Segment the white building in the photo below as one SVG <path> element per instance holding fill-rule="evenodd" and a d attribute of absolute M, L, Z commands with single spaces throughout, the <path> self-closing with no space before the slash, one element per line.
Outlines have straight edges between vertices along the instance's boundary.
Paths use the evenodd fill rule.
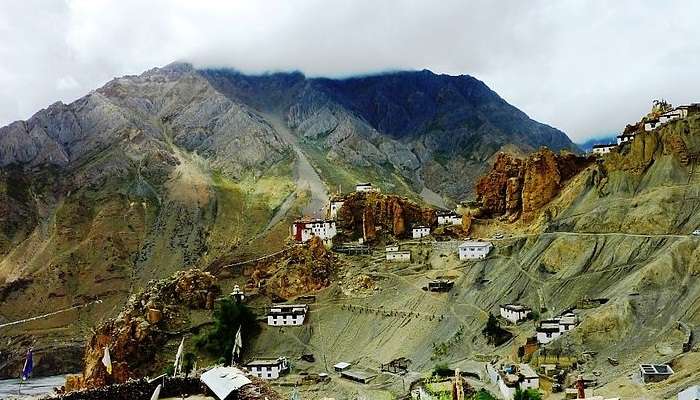
<path fill-rule="evenodd" d="M 675 109 L 668 111 L 660 115 L 658 119 L 661 124 L 663 124 L 671 121 L 676 119 L 680 119 L 684 118 L 683 115 L 682 117 L 683 113 L 680 109 Z"/>
<path fill-rule="evenodd" d="M 462 216 L 454 211 L 439 211 L 437 214 L 437 219 L 438 225 L 462 225 Z"/>
<path fill-rule="evenodd" d="M 267 322 L 269 326 L 296 326 L 303 325 L 308 309 L 308 305 L 304 304 L 290 304 L 292 305 L 283 304 L 281 305 L 272 305 L 267 315 Z"/>
<path fill-rule="evenodd" d="M 388 254 L 388 252 L 392 252 L 399 251 L 400 249 L 399 244 L 388 244 L 390 245 L 386 245 L 385 250 Z"/>
<path fill-rule="evenodd" d="M 506 304 L 500 306 L 500 315 L 505 319 L 515 324 L 521 321 L 528 319 L 532 311 L 530 308 L 520 304 Z"/>
<path fill-rule="evenodd" d="M 534 389 L 539 389 L 539 375 L 527 364 L 521 364 L 505 366 L 499 370 L 495 370 L 490 364 L 487 364 L 487 371 L 493 382 L 498 386 L 503 398 L 507 400 L 512 400 L 517 389 L 523 390 Z"/>
<path fill-rule="evenodd" d="M 288 359 L 285 357 L 279 357 L 276 359 L 256 359 L 246 364 L 246 368 L 254 375 L 262 379 L 278 379 L 281 374 L 288 372 L 290 367 Z"/>
<path fill-rule="evenodd" d="M 612 151 L 617 148 L 617 145 L 613 144 L 597 144 L 593 146 L 592 151 L 593 154 L 598 156 L 610 153 Z"/>
<path fill-rule="evenodd" d="M 554 328 L 542 327 L 536 328 L 536 334 L 537 342 L 541 344 L 548 344 L 556 339 L 561 336 L 561 332 L 558 326 Z"/>
<path fill-rule="evenodd" d="M 336 219 L 337 217 L 338 212 L 344 203 L 344 201 L 342 200 L 331 200 L 329 206 L 329 217 L 332 219 Z"/>
<path fill-rule="evenodd" d="M 644 130 L 647 131 L 651 131 L 662 125 L 662 121 L 661 123 L 659 119 L 655 119 L 645 122 L 644 126 Z"/>
<path fill-rule="evenodd" d="M 677 398 L 677 400 L 700 400 L 700 385 L 694 385 L 678 393 Z"/>
<path fill-rule="evenodd" d="M 674 372 L 670 366 L 666 364 L 640 364 L 640 371 L 641 377 L 644 383 L 657 382 L 664 380 L 670 377 Z"/>
<path fill-rule="evenodd" d="M 357 192 L 380 192 L 379 188 L 373 186 L 372 183 L 358 183 L 355 188 L 356 193 Z"/>
<path fill-rule="evenodd" d="M 412 237 L 415 239 L 419 239 L 430 235 L 430 227 L 429 227 L 421 225 L 417 226 L 412 227 Z"/>
<path fill-rule="evenodd" d="M 292 225 L 291 234 L 295 241 L 304 243 L 311 239 L 314 236 L 318 236 L 326 243 L 336 236 L 337 232 L 335 220 L 327 220 L 315 219 L 313 220 L 301 220 L 295 221 Z"/>
<path fill-rule="evenodd" d="M 633 140 L 636 134 L 636 132 L 631 132 L 627 133 L 623 133 L 617 136 L 617 144 L 619 145 L 623 143 L 628 142 Z"/>
<path fill-rule="evenodd" d="M 537 341 L 541 344 L 547 344 L 561 336 L 561 335 L 570 331 L 578 325 L 579 321 L 577 316 L 572 312 L 568 311 L 557 317 L 550 319 L 540 321 L 539 327 L 536 330 Z"/>
<path fill-rule="evenodd" d="M 490 251 L 493 246 L 491 242 L 483 241 L 467 241 L 462 243 L 459 247 L 459 260 L 465 260 L 484 259 L 488 255 Z"/>
<path fill-rule="evenodd" d="M 387 261 L 396 262 L 410 262 L 411 258 L 411 252 L 409 251 L 392 251 L 386 253 L 386 259 Z"/>

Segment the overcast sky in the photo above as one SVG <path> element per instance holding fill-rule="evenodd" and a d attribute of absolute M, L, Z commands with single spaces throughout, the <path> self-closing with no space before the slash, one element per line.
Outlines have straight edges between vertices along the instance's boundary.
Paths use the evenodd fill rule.
<path fill-rule="evenodd" d="M 298 0 L 294 1 L 192 1 L 124 0 L 114 1 L 0 0 L 0 125 L 28 117 L 57 100 L 69 102 L 104 84 L 114 76 L 133 74 L 177 60 L 190 61 L 197 66 L 229 66 L 248 72 L 299 70 L 311 76 L 343 76 L 399 69 L 429 69 L 435 72 L 474 75 L 532 118 L 564 130 L 575 141 L 616 132 L 645 113 L 654 98 L 665 98 L 675 104 L 700 100 L 700 2 L 694 1 L 463 1 Z"/>

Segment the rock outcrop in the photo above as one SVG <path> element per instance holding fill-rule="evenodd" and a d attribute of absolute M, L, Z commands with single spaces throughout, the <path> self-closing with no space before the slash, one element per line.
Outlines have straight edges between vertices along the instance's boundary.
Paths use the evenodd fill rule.
<path fill-rule="evenodd" d="M 115 383 L 122 383 L 151 372 L 154 367 L 153 361 L 169 338 L 171 333 L 188 329 L 183 316 L 189 309 L 211 309 L 220 290 L 213 275 L 197 270 L 180 271 L 168 279 L 150 282 L 143 294 L 132 296 L 120 314 L 115 318 L 106 321 L 98 327 L 88 342 L 85 352 L 83 373 L 80 386 L 84 388 L 93 388 Z M 102 362 L 105 347 L 109 347 L 113 368 L 112 375 L 108 374 Z M 158 311 L 159 319 L 153 320 L 154 310 Z"/>
<path fill-rule="evenodd" d="M 504 216 L 512 221 L 520 217 L 526 220 L 557 196 L 564 183 L 586 167 L 594 162 L 593 158 L 577 156 L 571 153 L 556 155 L 550 149 L 543 148 L 524 159 L 520 159 L 506 153 L 499 153 L 490 172 L 480 179 L 476 186 L 477 200 L 481 207 L 481 211 L 488 216 Z"/>
<path fill-rule="evenodd" d="M 247 284 L 248 288 L 258 288 L 261 294 L 269 296 L 275 300 L 288 299 L 328 287 L 331 283 L 337 261 L 332 252 L 328 251 L 319 237 L 314 235 L 306 244 L 293 247 L 279 256 L 261 261 L 256 264 L 245 269 L 244 275 L 249 276 Z"/>
<path fill-rule="evenodd" d="M 379 193 L 372 193 L 356 192 L 347 196 L 341 208 L 338 212 L 338 226 L 348 235 L 354 237 L 362 237 L 366 240 L 371 241 L 375 239 L 379 232 L 384 232 L 397 237 L 405 237 L 410 234 L 410 227 L 414 224 L 420 224 L 434 227 L 437 223 L 437 217 L 434 209 L 422 207 L 416 203 L 402 197 L 393 195 L 383 195 Z"/>

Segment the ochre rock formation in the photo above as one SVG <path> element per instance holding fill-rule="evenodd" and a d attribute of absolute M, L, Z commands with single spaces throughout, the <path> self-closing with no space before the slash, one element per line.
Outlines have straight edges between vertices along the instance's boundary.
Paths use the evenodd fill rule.
<path fill-rule="evenodd" d="M 397 237 L 406 237 L 411 224 L 422 224 L 433 227 L 437 225 L 437 217 L 434 209 L 422 207 L 406 198 L 394 195 L 384 195 L 377 193 L 369 193 L 357 192 L 347 196 L 338 214 L 338 226 L 348 234 L 356 236 L 362 236 L 369 240 L 375 239 L 377 231 L 387 232 Z"/>
<path fill-rule="evenodd" d="M 577 156 L 569 153 L 558 155 L 543 147 L 523 160 L 506 153 L 499 153 L 490 172 L 480 179 L 476 186 L 477 200 L 481 205 L 482 212 L 488 216 L 505 216 L 512 220 L 522 217 L 527 220 L 536 212 L 547 204 L 558 195 L 563 183 L 594 162 L 594 158 Z"/>
<path fill-rule="evenodd" d="M 334 265 L 338 262 L 330 251 L 326 249 L 322 241 L 318 236 L 314 236 L 306 244 L 295 246 L 276 257 L 263 260 L 252 266 L 245 269 L 244 274 L 250 277 L 246 285 L 251 288 L 259 288 L 261 294 L 265 294 L 277 300 L 288 299 L 300 295 L 316 291 L 328 287 L 331 282 Z"/>
<path fill-rule="evenodd" d="M 213 307 L 214 299 L 221 293 L 213 275 L 198 270 L 178 271 L 169 279 L 149 282 L 143 294 L 132 296 L 122 311 L 116 318 L 110 319 L 101 324 L 89 340 L 85 351 L 83 376 L 78 380 L 74 375 L 67 383 L 67 387 L 93 388 L 115 383 L 122 383 L 128 380 L 151 372 L 156 355 L 168 341 L 170 332 L 184 329 L 182 315 L 189 309 L 209 309 Z M 112 362 L 112 375 L 108 374 L 101 361 L 106 347 L 108 345 Z"/>

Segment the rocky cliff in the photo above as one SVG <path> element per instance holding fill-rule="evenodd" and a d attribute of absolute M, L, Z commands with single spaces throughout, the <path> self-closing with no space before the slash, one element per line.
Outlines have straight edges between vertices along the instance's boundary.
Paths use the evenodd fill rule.
<path fill-rule="evenodd" d="M 530 219 L 534 214 L 558 195 L 565 182 L 594 162 L 594 158 L 582 157 L 569 153 L 556 155 L 549 149 L 543 148 L 524 159 L 517 158 L 506 153 L 499 153 L 491 170 L 479 180 L 476 186 L 477 201 L 480 205 L 482 214 L 489 216 L 503 216 L 512 221 L 521 217 L 526 220 Z"/>
<path fill-rule="evenodd" d="M 212 275 L 197 270 L 181 271 L 168 279 L 150 282 L 143 293 L 132 296 L 117 317 L 101 323 L 87 343 L 84 359 L 84 367 L 80 385 L 84 388 L 93 388 L 115 383 L 124 383 L 129 379 L 159 372 L 156 357 L 162 355 L 164 345 L 170 339 L 187 332 L 187 312 L 194 309 L 212 309 L 215 300 L 221 292 Z M 105 347 L 109 348 L 113 369 L 109 375 L 102 361 Z"/>
<path fill-rule="evenodd" d="M 417 224 L 435 227 L 437 223 L 437 217 L 434 209 L 421 206 L 414 202 L 402 197 L 394 195 L 385 195 L 378 193 L 355 192 L 347 196 L 342 206 L 338 212 L 338 224 L 345 234 L 353 238 L 362 237 L 369 242 L 377 238 L 378 231 L 399 238 L 411 237 L 411 226 Z"/>

